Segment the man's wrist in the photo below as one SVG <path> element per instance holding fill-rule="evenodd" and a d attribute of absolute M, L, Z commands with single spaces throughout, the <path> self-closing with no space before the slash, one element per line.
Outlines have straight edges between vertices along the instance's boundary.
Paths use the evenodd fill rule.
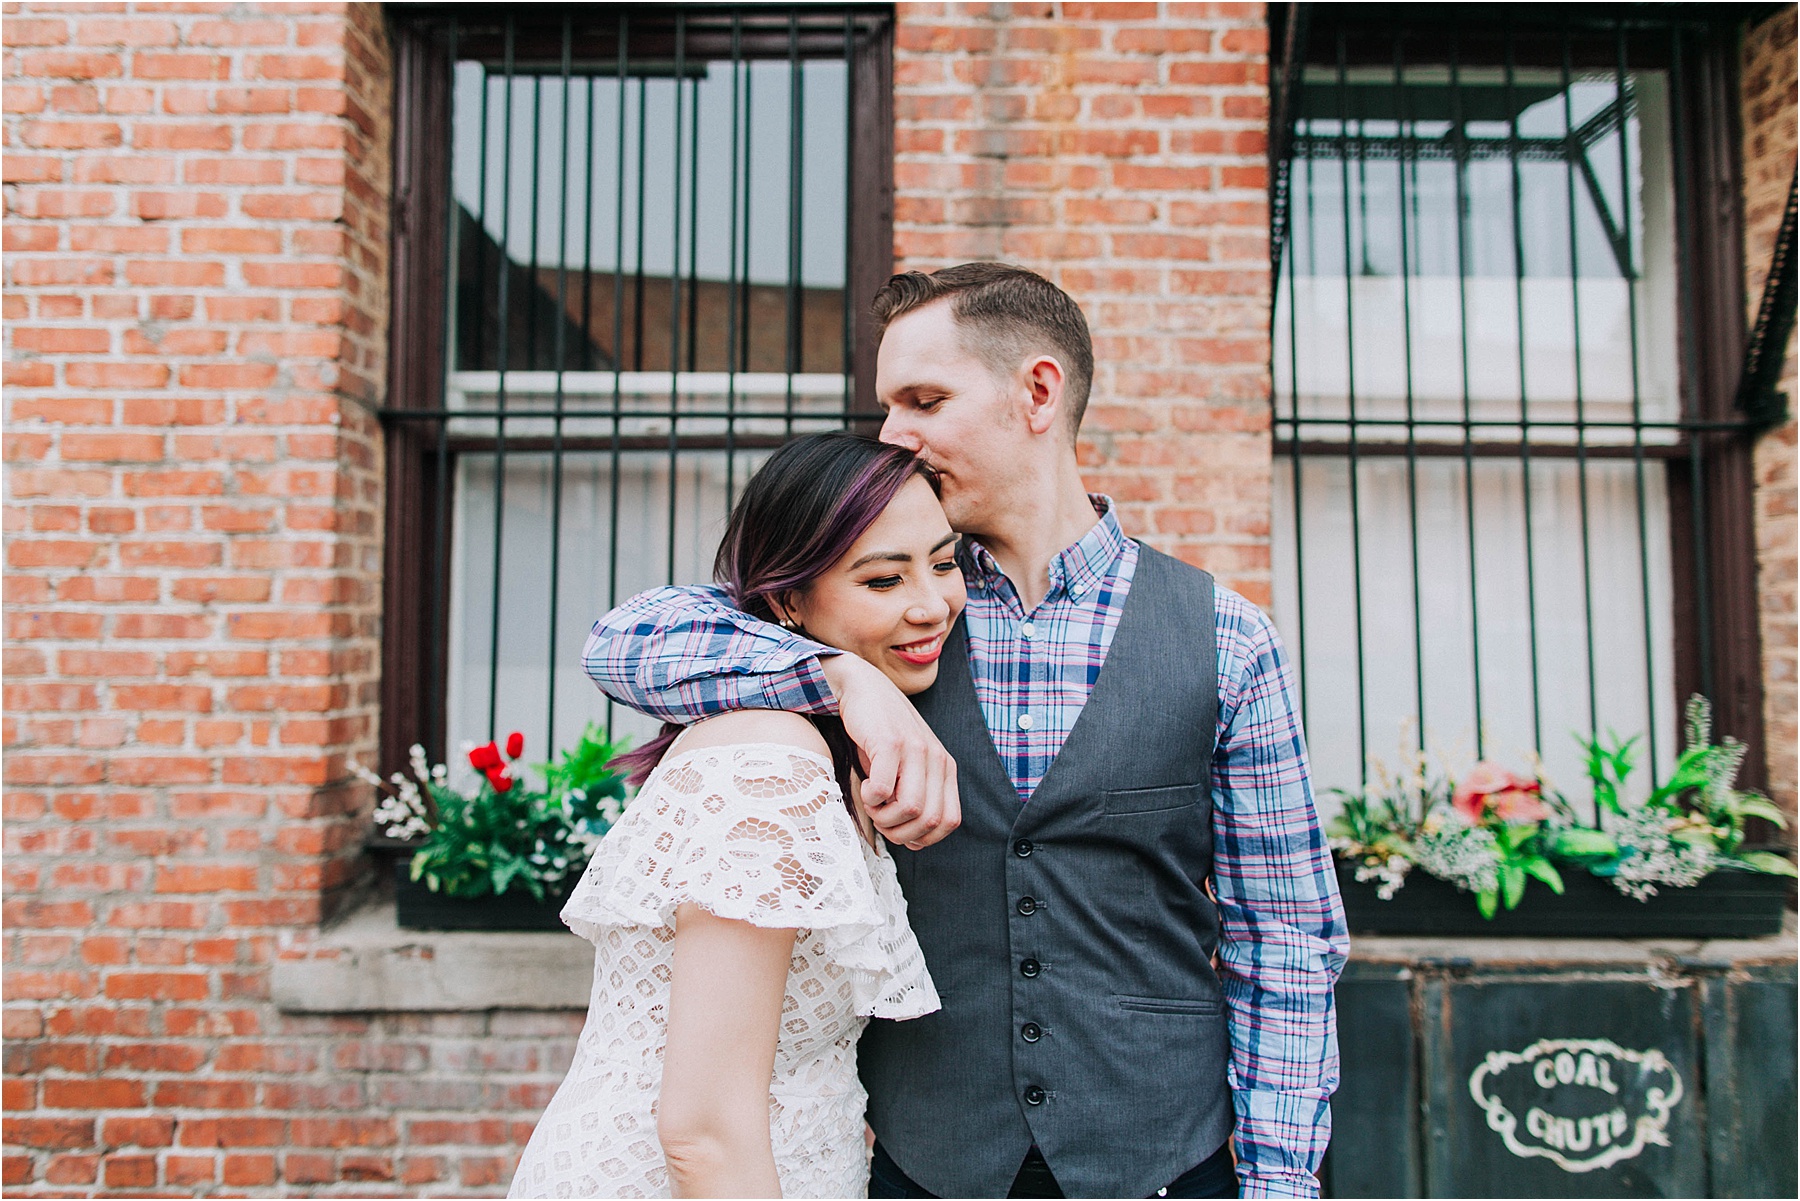
<path fill-rule="evenodd" d="M 832 653 L 822 653 L 817 656 L 819 669 L 840 705 L 847 691 L 852 689 L 865 672 L 878 670 L 855 654 L 847 651 L 839 651 Z"/>

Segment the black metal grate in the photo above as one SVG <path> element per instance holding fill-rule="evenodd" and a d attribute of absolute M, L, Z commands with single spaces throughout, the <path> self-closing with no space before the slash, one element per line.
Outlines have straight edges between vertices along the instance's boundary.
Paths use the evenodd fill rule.
<path fill-rule="evenodd" d="M 414 288 L 444 306 L 438 365 L 417 365 L 383 412 L 403 483 L 391 492 L 390 537 L 411 547 L 389 561 L 420 587 L 389 592 L 388 637 L 413 644 L 410 653 L 390 648 L 390 663 L 418 693 L 384 716 L 384 759 L 416 739 L 442 755 L 447 746 L 520 728 L 547 754 L 596 716 L 612 727 L 616 717 L 575 666 L 588 626 L 604 609 L 645 586 L 708 579 L 712 551 L 737 487 L 768 451 L 796 433 L 870 420 L 861 317 L 845 299 L 890 264 L 882 175 L 866 166 L 884 148 L 870 94 L 883 86 L 888 16 L 860 7 L 523 6 L 448 10 L 415 33 L 437 85 L 416 87 L 411 132 L 438 145 L 434 172 L 416 182 L 418 222 L 442 222 L 434 267 L 415 268 Z M 432 357 L 423 336 L 395 356 Z M 636 731 L 639 720 L 620 711 L 621 730 Z"/>
<path fill-rule="evenodd" d="M 1718 447 L 1741 444 L 1746 420 L 1715 402 L 1697 347 L 1721 320 L 1695 301 L 1695 243 L 1703 209 L 1690 173 L 1716 133 L 1695 117 L 1695 62 L 1711 46 L 1701 28 L 1674 22 L 1579 22 L 1482 6 L 1441 22 L 1412 8 L 1290 5 L 1283 32 L 1298 29 L 1275 101 L 1291 123 L 1277 138 L 1275 377 L 1277 615 L 1299 659 L 1307 731 L 1322 785 L 1366 784 L 1372 762 L 1424 751 L 1449 759 L 1535 755 L 1567 786 L 1581 776 L 1574 732 L 1642 733 L 1652 775 L 1672 762 L 1679 690 L 1718 694 L 1713 605 L 1722 570 L 1750 571 L 1747 552 L 1715 545 L 1706 511 Z"/>

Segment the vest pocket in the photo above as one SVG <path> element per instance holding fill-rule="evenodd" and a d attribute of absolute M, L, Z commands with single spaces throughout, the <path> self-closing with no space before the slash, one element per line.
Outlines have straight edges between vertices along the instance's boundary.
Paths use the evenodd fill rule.
<path fill-rule="evenodd" d="M 1203 1016 L 1218 1015 L 1222 1010 L 1222 998 L 1202 999 L 1161 998 L 1115 994 L 1114 999 L 1121 1009 L 1133 1012 L 1159 1014 Z"/>
<path fill-rule="evenodd" d="M 1194 806 L 1200 802 L 1206 789 L 1206 784 L 1196 783 L 1159 787 L 1108 791 L 1103 794 L 1103 807 L 1107 817 L 1165 811 Z"/>

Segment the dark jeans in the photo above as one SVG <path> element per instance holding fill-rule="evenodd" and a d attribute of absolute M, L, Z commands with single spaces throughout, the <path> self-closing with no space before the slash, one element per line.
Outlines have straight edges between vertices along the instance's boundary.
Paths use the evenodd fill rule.
<path fill-rule="evenodd" d="M 1234 1198 L 1238 1196 L 1238 1184 L 1228 1143 L 1197 1166 L 1184 1173 L 1156 1196 L 1171 1198 Z M 870 1198 L 929 1198 L 935 1196 L 922 1188 L 904 1174 L 878 1142 L 874 1147 L 869 1192 Z M 1064 1195 L 1038 1148 L 1033 1145 L 1021 1167 L 1008 1194 L 1012 1198 L 1060 1198 Z"/>

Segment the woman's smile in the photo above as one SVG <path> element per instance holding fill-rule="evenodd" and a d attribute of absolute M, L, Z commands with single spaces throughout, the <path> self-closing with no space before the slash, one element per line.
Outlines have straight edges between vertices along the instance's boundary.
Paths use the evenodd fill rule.
<path fill-rule="evenodd" d="M 908 663 L 922 666 L 935 662 L 941 653 L 943 640 L 943 630 L 925 639 L 890 647 L 891 651 L 899 658 Z"/>

